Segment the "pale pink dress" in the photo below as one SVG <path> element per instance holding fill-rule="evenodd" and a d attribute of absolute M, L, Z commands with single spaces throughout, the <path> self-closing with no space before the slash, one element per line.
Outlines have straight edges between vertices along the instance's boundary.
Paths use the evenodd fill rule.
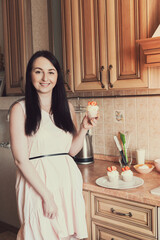
<path fill-rule="evenodd" d="M 55 219 L 50 219 L 44 216 L 42 206 L 42 199 L 24 178 L 22 174 L 18 171 L 17 173 L 16 186 L 16 191 L 19 217 L 21 226 L 17 236 L 17 240 L 58 240 L 70 236 L 78 238 L 82 239 L 87 237 L 87 232 L 85 216 L 85 207 L 82 192 L 82 176 L 74 160 L 68 155 L 64 155 L 58 156 L 47 157 L 30 160 L 44 183 L 53 195 L 58 209 L 58 213 Z M 55 126 L 48 113 L 42 110 L 42 118 L 39 130 L 34 136 L 28 138 L 29 157 L 33 157 L 46 154 L 63 153 L 69 152 L 72 140 L 72 134 L 67 133 Z M 20 102 L 20 103 L 25 113 L 24 101 Z"/>

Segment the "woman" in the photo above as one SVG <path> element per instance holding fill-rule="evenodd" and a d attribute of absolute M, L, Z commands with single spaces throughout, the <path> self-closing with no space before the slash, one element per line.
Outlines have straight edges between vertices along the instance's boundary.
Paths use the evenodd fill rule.
<path fill-rule="evenodd" d="M 76 119 L 74 110 L 72 105 L 68 104 L 65 91 L 62 75 L 59 64 L 55 57 L 49 51 L 37 51 L 31 58 L 27 66 L 26 77 L 25 100 L 15 104 L 11 109 L 10 118 L 10 127 L 11 147 L 15 163 L 18 168 L 16 183 L 16 190 L 18 210 L 21 227 L 17 236 L 17 240 L 54 240 L 82 239 L 87 237 L 87 232 L 85 218 L 85 208 L 82 193 L 82 179 L 80 171 L 71 156 L 76 155 L 82 147 L 86 131 L 96 125 L 97 119 L 89 120 L 86 114 L 83 120 L 79 132 L 76 131 Z"/>

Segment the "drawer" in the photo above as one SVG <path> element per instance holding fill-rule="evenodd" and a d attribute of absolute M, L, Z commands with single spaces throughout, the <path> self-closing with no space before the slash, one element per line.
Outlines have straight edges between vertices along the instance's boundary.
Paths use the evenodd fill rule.
<path fill-rule="evenodd" d="M 117 231 L 114 229 L 110 229 L 108 228 L 104 225 L 100 223 L 96 222 L 93 221 L 92 224 L 92 240 L 101 240 L 99 239 L 108 240 L 140 240 L 140 238 L 133 237 L 129 235 L 128 235 L 124 232 L 125 233 L 121 233 Z M 147 238 L 144 238 L 142 239 L 147 240 Z"/>
<path fill-rule="evenodd" d="M 153 238 L 157 237 L 157 207 L 140 203 L 135 202 L 108 196 L 109 195 L 104 195 L 95 193 L 91 193 L 91 209 L 92 219 L 100 221 L 106 224 L 106 226 L 114 226 L 120 232 L 124 233 L 124 231 L 126 231 L 144 235 Z"/>

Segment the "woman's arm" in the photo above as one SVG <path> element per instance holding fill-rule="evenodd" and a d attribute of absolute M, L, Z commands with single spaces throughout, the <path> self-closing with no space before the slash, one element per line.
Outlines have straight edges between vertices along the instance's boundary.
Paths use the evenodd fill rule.
<path fill-rule="evenodd" d="M 98 117 L 96 120 L 95 118 L 91 120 L 88 118 L 87 113 L 84 117 L 80 126 L 80 128 L 73 137 L 72 143 L 71 146 L 69 153 L 71 156 L 75 156 L 81 149 L 83 145 L 84 139 L 85 136 L 88 130 L 95 126 L 96 126 Z M 69 103 L 72 119 L 73 122 L 77 130 L 77 126 L 76 115 L 74 109 L 71 103 Z"/>
<path fill-rule="evenodd" d="M 56 206 L 54 202 L 54 198 L 53 197 L 39 176 L 32 163 L 30 162 L 28 154 L 28 144 L 27 137 L 25 134 L 25 117 L 21 106 L 19 103 L 14 105 L 11 111 L 10 116 L 10 134 L 11 148 L 14 160 L 16 165 L 23 175 L 24 177 L 27 181 L 35 190 L 41 197 L 42 198 L 44 214 L 45 216 L 53 219 L 56 213 Z"/>

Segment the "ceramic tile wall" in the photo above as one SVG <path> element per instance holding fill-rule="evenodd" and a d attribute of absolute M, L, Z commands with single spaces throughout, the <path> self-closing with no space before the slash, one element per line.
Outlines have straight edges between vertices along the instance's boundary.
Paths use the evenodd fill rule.
<path fill-rule="evenodd" d="M 118 151 L 113 138 L 119 131 L 124 133 L 125 131 L 129 131 L 131 135 L 129 148 L 132 150 L 134 157 L 136 148 L 144 148 L 146 156 L 145 155 L 146 160 L 153 160 L 160 157 L 160 96 L 140 97 L 132 97 L 110 98 L 97 98 L 97 99 L 93 97 L 91 100 L 96 100 L 100 108 L 100 118 L 97 126 L 92 132 L 93 137 L 93 141 L 94 153 L 100 154 L 113 155 L 118 155 Z M 115 113 L 117 111 L 123 115 L 123 119 L 119 121 L 116 120 Z M 90 99 L 89 99 L 80 99 L 80 104 L 85 107 Z M 74 106 L 78 103 L 76 99 L 71 99 Z M 81 120 L 83 115 L 81 112 L 81 118 L 79 113 L 77 113 L 77 117 L 80 123 L 79 117 Z M 132 91 L 129 93 L 133 93 Z"/>
<path fill-rule="evenodd" d="M 94 152 L 98 154 L 115 155 L 119 155 L 112 136 L 116 135 L 119 131 L 123 132 L 128 131 L 131 133 L 130 147 L 133 152 L 133 156 L 135 153 L 135 149 L 140 148 L 144 148 L 146 152 L 146 160 L 153 160 L 160 157 L 160 96 L 148 97 L 131 97 L 111 98 L 104 98 L 104 93 L 102 94 L 102 98 L 95 98 L 92 92 L 93 99 L 96 100 L 100 108 L 100 118 L 97 127 L 92 130 Z M 12 102 L 18 99 L 18 97 L 0 98 L 0 109 L 8 109 Z M 0 125 L 0 133 L 4 140 L 8 140 L 8 135 L 3 134 L 3 130 L 7 128 L 6 127 L 7 122 L 3 121 L 5 117 L 5 111 L 0 111 L 1 124 Z M 123 114 L 123 120 L 119 121 L 116 121 L 115 116 L 115 111 L 117 110 Z M 80 104 L 83 106 L 87 106 L 87 104 L 90 99 L 86 99 L 80 98 Z M 81 120 L 85 113 L 77 113 L 78 125 Z M 74 106 L 78 105 L 77 99 L 70 99 Z M 135 92 L 129 90 L 127 94 Z M 88 96 L 92 96 L 89 91 Z M 123 94 L 122 91 L 117 94 Z M 144 95 L 146 92 L 144 89 Z M 106 90 L 106 95 L 108 94 Z M 85 97 L 87 94 L 85 92 Z"/>

